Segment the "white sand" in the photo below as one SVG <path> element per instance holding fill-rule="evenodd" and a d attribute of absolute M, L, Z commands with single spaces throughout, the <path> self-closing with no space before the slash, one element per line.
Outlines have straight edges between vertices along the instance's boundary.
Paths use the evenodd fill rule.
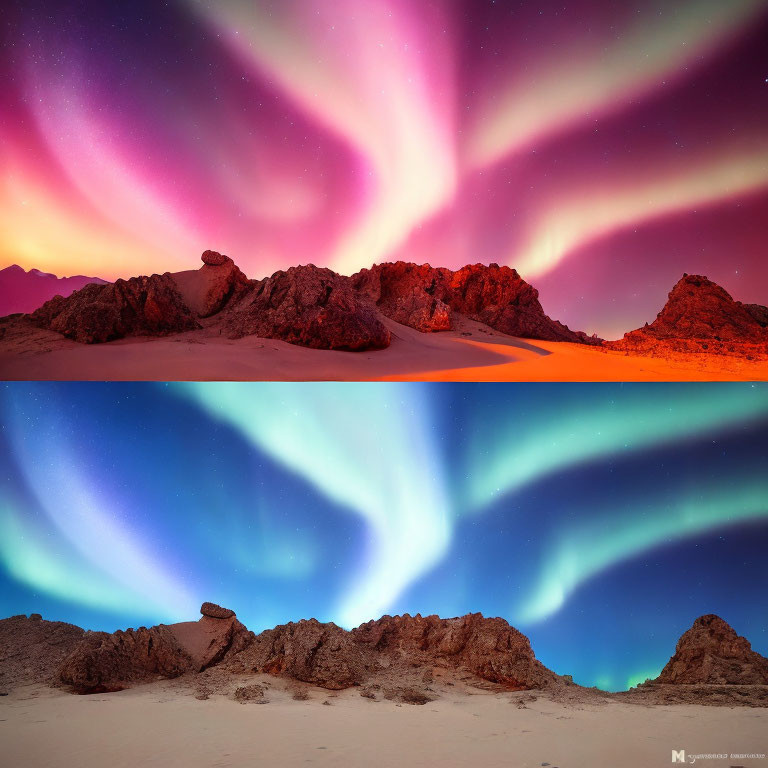
<path fill-rule="evenodd" d="M 515 694 L 478 692 L 474 695 L 457 695 L 419 706 L 364 699 L 355 688 L 336 695 L 312 688 L 309 701 L 293 701 L 282 691 L 270 692 L 267 704 L 241 704 L 218 695 L 202 702 L 169 687 L 155 685 L 112 694 L 75 696 L 38 687 L 19 689 L 0 701 L 0 763 L 6 768 L 71 767 L 86 768 L 153 766 L 194 768 L 198 766 L 388 766 L 476 766 L 514 768 L 538 768 L 549 763 L 552 768 L 648 768 L 671 765 L 672 749 L 685 749 L 688 754 L 747 752 L 768 753 L 768 709 L 725 708 L 684 705 L 650 707 L 622 703 L 563 705 L 541 697 L 519 710 Z M 696 766 L 768 766 L 768 759 L 696 760 Z"/>

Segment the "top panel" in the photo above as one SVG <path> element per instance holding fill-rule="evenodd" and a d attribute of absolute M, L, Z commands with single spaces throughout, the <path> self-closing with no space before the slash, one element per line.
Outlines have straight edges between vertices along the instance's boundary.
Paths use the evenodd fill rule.
<path fill-rule="evenodd" d="M 463 0 L 248 0 L 108 3 L 8 0 L 0 42 L 0 93 L 5 108 L 0 123 L 0 379 L 490 380 L 583 381 L 768 379 L 768 275 L 765 230 L 768 212 L 768 72 L 763 72 L 768 0 L 668 0 L 495 2 Z"/>

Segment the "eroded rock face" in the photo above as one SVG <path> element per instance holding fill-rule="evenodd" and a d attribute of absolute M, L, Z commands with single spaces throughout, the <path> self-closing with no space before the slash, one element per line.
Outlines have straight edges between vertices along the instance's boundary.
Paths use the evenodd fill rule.
<path fill-rule="evenodd" d="M 225 327 L 231 337 L 238 338 L 249 335 L 279 339 L 292 343 L 319 349 L 340 349 L 353 351 L 387 347 L 391 341 L 389 332 L 379 319 L 375 307 L 363 299 L 352 289 L 347 280 L 328 269 L 307 265 L 278 272 L 262 281 L 255 283 L 254 289 L 228 316 Z"/>
<path fill-rule="evenodd" d="M 109 634 L 105 632 L 88 632 L 62 664 L 59 675 L 62 682 L 71 686 L 77 693 L 91 693 L 120 690 L 133 684 L 147 681 L 162 677 L 173 678 L 193 669 L 195 665 L 189 654 L 183 650 L 171 628 L 163 624 L 148 629 L 144 627 Z"/>
<path fill-rule="evenodd" d="M 386 616 L 362 625 L 351 631 L 355 642 L 369 647 L 378 653 L 405 660 L 410 664 L 427 665 L 441 662 L 453 667 L 466 669 L 481 678 L 518 690 L 541 687 L 555 680 L 556 676 L 536 659 L 527 637 L 500 618 L 486 618 L 479 614 L 469 614 L 458 618 L 442 619 L 437 616 Z"/>
<path fill-rule="evenodd" d="M 469 265 L 457 271 L 401 262 L 376 265 L 351 277 L 350 281 L 357 290 L 371 298 L 382 313 L 396 321 L 423 331 L 445 330 L 450 328 L 450 312 L 455 311 L 507 334 L 545 340 L 596 343 L 600 340 L 570 330 L 564 325 L 549 318 L 544 312 L 538 299 L 538 291 L 522 279 L 516 270 L 494 264 L 488 266 L 480 264 Z"/>
<path fill-rule="evenodd" d="M 652 323 L 626 334 L 623 339 L 609 344 L 613 349 L 663 354 L 665 350 L 700 352 L 722 352 L 727 353 L 737 351 L 736 345 L 768 345 L 768 329 L 764 326 L 768 316 L 768 311 L 760 305 L 746 305 L 734 300 L 722 287 L 700 275 L 685 275 L 673 288 L 664 307 Z"/>
<path fill-rule="evenodd" d="M 436 294 L 438 278 L 442 278 L 442 272 L 427 265 L 419 265 L 402 262 L 376 265 L 370 269 L 364 269 L 349 279 L 355 289 L 372 300 L 382 314 L 398 322 L 423 332 L 443 331 L 451 329 L 451 308 Z M 442 280 L 440 294 L 444 294 L 442 287 Z"/>
<path fill-rule="evenodd" d="M 58 668 L 62 661 L 77 645 L 82 639 L 85 633 L 83 629 L 74 625 L 62 622 L 43 620 L 40 614 L 32 614 L 28 619 L 24 614 L 0 620 L 0 692 L 4 692 L 14 686 L 35 683 L 49 683 L 56 681 Z"/>
<path fill-rule="evenodd" d="M 171 274 L 187 307 L 199 318 L 208 318 L 220 312 L 226 307 L 239 301 L 252 287 L 252 283 L 230 258 L 212 251 L 205 251 L 202 257 L 204 264 L 199 270 L 191 270 Z"/>
<path fill-rule="evenodd" d="M 223 661 L 227 655 L 240 653 L 254 640 L 254 634 L 238 621 L 233 611 L 206 601 L 201 607 L 202 616 L 199 620 L 112 633 L 88 632 L 62 663 L 59 674 L 61 681 L 81 693 L 88 693 L 119 690 L 133 684 L 144 682 L 160 677 L 173 678 L 189 671 L 200 672 Z"/>
<path fill-rule="evenodd" d="M 371 668 L 371 661 L 364 650 L 357 646 L 350 633 L 332 623 L 321 623 L 314 619 L 292 622 L 261 633 L 237 660 L 250 671 L 281 675 L 329 689 L 341 689 L 359 684 L 365 680 Z"/>
<path fill-rule="evenodd" d="M 760 326 L 764 328 L 768 327 L 768 307 L 757 304 L 743 304 L 743 306 L 746 310 Z"/>
<path fill-rule="evenodd" d="M 683 634 L 677 644 L 675 653 L 654 682 L 670 684 L 704 684 L 768 685 L 768 659 L 753 651 L 748 640 L 738 634 L 720 617 L 710 614 L 698 618 L 690 629 Z"/>
<path fill-rule="evenodd" d="M 189 656 L 192 660 L 196 671 L 202 671 L 221 662 L 228 653 L 236 653 L 242 650 L 253 640 L 254 636 L 233 614 L 229 617 L 215 618 L 205 615 L 196 622 L 183 622 L 168 626 L 179 645 Z"/>
<path fill-rule="evenodd" d="M 59 332 L 67 337 L 83 343 L 98 343 L 135 335 L 162 335 L 199 328 L 199 324 L 185 303 L 172 276 L 167 273 L 162 275 L 142 276 L 103 285 L 90 284 L 66 297 L 56 296 L 30 315 L 31 320 L 39 327 Z"/>

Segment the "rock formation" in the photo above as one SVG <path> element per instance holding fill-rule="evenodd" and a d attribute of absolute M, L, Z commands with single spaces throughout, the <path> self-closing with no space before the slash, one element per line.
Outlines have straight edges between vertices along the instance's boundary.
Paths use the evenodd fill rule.
<path fill-rule="evenodd" d="M 0 620 L 0 694 L 15 686 L 34 683 L 50 683 L 56 680 L 58 670 L 63 660 L 84 637 L 84 630 L 74 625 L 62 622 L 41 620 L 40 614 L 32 614 L 28 619 L 24 614 Z"/>
<path fill-rule="evenodd" d="M 204 602 L 199 620 L 116 632 L 87 632 L 68 624 L 18 616 L 0 621 L 0 694 L 21 683 L 63 684 L 76 693 L 108 692 L 159 679 L 190 675 L 184 685 L 201 699 L 242 686 L 235 699 L 268 701 L 262 694 L 272 684 L 263 677 L 248 683 L 248 675 L 273 675 L 284 679 L 296 698 L 307 698 L 303 683 L 337 691 L 358 685 L 361 695 L 371 699 L 387 698 L 418 705 L 434 700 L 434 683 L 466 684 L 494 691 L 544 690 L 562 699 L 584 692 L 566 676 L 560 677 L 536 660 L 528 639 L 504 620 L 473 614 L 447 619 L 419 615 L 385 616 L 348 631 L 333 624 L 310 619 L 281 625 L 256 635 L 245 628 L 230 609 Z M 701 616 L 679 640 L 675 653 L 658 678 L 621 693 L 597 695 L 651 703 L 686 703 L 768 706 L 768 660 L 751 649 L 750 643 L 716 615 Z"/>
<path fill-rule="evenodd" d="M 238 653 L 253 641 L 253 635 L 236 618 L 233 612 L 210 603 L 203 603 L 207 613 L 198 621 L 119 631 L 111 634 L 103 632 L 88 632 L 63 661 L 59 674 L 60 680 L 78 693 L 89 693 L 120 690 L 133 684 L 160 678 L 173 678 L 190 671 L 200 672 L 222 661 L 228 653 Z M 218 618 L 210 616 L 211 611 L 228 615 Z"/>
<path fill-rule="evenodd" d="M 406 615 L 393 617 L 387 616 L 364 624 L 351 632 L 354 642 L 368 647 L 395 660 L 399 658 L 410 664 L 428 665 L 437 663 L 466 670 L 485 680 L 501 684 L 510 689 L 519 690 L 542 687 L 557 680 L 557 676 L 545 667 L 536 659 L 527 637 L 500 618 L 486 618 L 479 614 L 469 614 L 458 618 L 442 619 L 437 616 Z"/>
<path fill-rule="evenodd" d="M 225 323 L 227 334 L 234 338 L 250 335 L 279 339 L 304 346 L 321 349 L 337 349 L 354 351 L 387 347 L 390 342 L 390 334 L 379 318 L 376 309 L 352 290 L 348 280 L 327 269 L 307 265 L 280 271 L 256 284 L 252 292 L 229 313 Z"/>
<path fill-rule="evenodd" d="M 204 602 L 201 607 L 200 612 L 204 616 L 219 619 L 227 619 L 235 616 L 235 612 L 230 609 L 224 608 L 216 604 L 209 602 Z"/>
<path fill-rule="evenodd" d="M 292 622 L 258 634 L 253 643 L 235 660 L 249 671 L 279 675 L 331 689 L 343 689 L 363 682 L 375 666 L 373 656 L 355 643 L 352 634 L 332 623 L 321 623 L 314 619 Z"/>
<path fill-rule="evenodd" d="M 193 668 L 193 660 L 180 646 L 172 630 L 168 626 L 160 625 L 150 628 L 119 630 L 111 634 L 104 632 L 88 632 L 63 663 L 60 670 L 60 680 L 78 693 L 89 693 L 117 691 L 136 683 L 145 682 L 162 677 L 169 678 L 176 677 Z"/>
<path fill-rule="evenodd" d="M 89 285 L 67 297 L 55 297 L 33 312 L 27 321 L 80 342 L 97 343 L 132 336 L 156 336 L 212 327 L 232 339 L 253 335 L 315 348 L 357 351 L 387 347 L 391 340 L 385 317 L 424 332 L 450 330 L 452 313 L 459 313 L 509 335 L 551 340 L 598 343 L 597 339 L 573 331 L 544 314 L 536 290 L 509 267 L 471 265 L 457 271 L 401 262 L 377 265 L 348 278 L 310 264 L 279 271 L 262 280 L 249 280 L 228 256 L 208 250 L 203 253 L 201 269 L 119 280 L 113 284 Z"/>
<path fill-rule="evenodd" d="M 85 343 L 100 343 L 129 336 L 146 335 L 161 335 L 200 328 L 199 324 L 185 303 L 170 272 L 165 274 L 139 277 L 104 285 L 90 284 L 66 297 L 56 296 L 30 315 L 32 322 L 39 327 L 59 332 L 68 338 Z"/>
<path fill-rule="evenodd" d="M 733 628 L 718 616 L 710 614 L 697 618 L 692 627 L 681 636 L 677 644 L 675 653 L 670 659 L 655 682 L 665 684 L 768 685 L 768 659 L 753 651 L 748 640 L 737 634 Z"/>
<path fill-rule="evenodd" d="M 213 251 L 205 251 L 201 257 L 204 264 L 200 269 L 175 273 L 171 274 L 187 307 L 199 318 L 208 318 L 220 312 L 226 307 L 234 304 L 245 295 L 253 284 L 236 265 L 231 258 Z"/>
<path fill-rule="evenodd" d="M 538 299 L 538 291 L 522 279 L 516 270 L 494 264 L 487 266 L 482 264 L 468 265 L 457 271 L 401 262 L 375 265 L 352 276 L 350 280 L 356 289 L 371 298 L 383 314 L 396 321 L 422 331 L 446 330 L 451 327 L 451 312 L 457 312 L 509 335 L 555 341 L 595 343 L 599 340 L 571 330 L 566 326 L 549 318 L 544 312 Z"/>
<path fill-rule="evenodd" d="M 703 276 L 685 274 L 673 288 L 666 303 L 653 322 L 626 334 L 623 339 L 608 344 L 608 348 L 662 356 L 669 351 L 723 353 L 736 353 L 750 345 L 768 350 L 768 309 L 759 305 L 745 305 L 735 300 L 720 286 Z"/>

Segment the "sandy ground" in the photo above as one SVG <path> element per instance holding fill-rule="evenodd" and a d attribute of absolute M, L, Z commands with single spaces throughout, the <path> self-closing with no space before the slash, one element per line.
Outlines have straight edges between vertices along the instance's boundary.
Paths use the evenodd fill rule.
<path fill-rule="evenodd" d="M 482 692 L 445 697 L 422 706 L 364 699 L 353 689 L 336 694 L 313 688 L 307 701 L 292 701 L 285 691 L 270 692 L 267 704 L 241 703 L 219 696 L 203 701 L 181 695 L 171 686 L 152 685 L 112 694 L 76 696 L 38 686 L 21 688 L 0 700 L 0 761 L 5 768 L 179 766 L 365 766 L 369 768 L 397 766 L 477 766 L 513 768 L 648 768 L 671 765 L 671 750 L 685 749 L 687 754 L 728 753 L 728 759 L 696 760 L 697 766 L 768 766 L 768 759 L 730 758 L 731 753 L 768 753 L 768 710 L 684 705 L 654 707 L 613 702 L 565 705 L 540 697 L 519 709 L 520 694 Z"/>
<path fill-rule="evenodd" d="M 0 342 L 0 380 L 286 380 L 539 381 L 657 381 L 768 380 L 768 361 L 749 361 L 729 357 L 687 355 L 671 360 L 604 351 L 579 344 L 527 340 L 506 336 L 473 321 L 460 319 L 456 330 L 427 335 L 390 321 L 393 338 L 390 348 L 357 353 L 308 349 L 278 341 L 251 337 L 230 341 L 209 328 L 162 338 L 127 339 L 100 345 L 80 345 L 49 331 L 10 332 Z"/>

